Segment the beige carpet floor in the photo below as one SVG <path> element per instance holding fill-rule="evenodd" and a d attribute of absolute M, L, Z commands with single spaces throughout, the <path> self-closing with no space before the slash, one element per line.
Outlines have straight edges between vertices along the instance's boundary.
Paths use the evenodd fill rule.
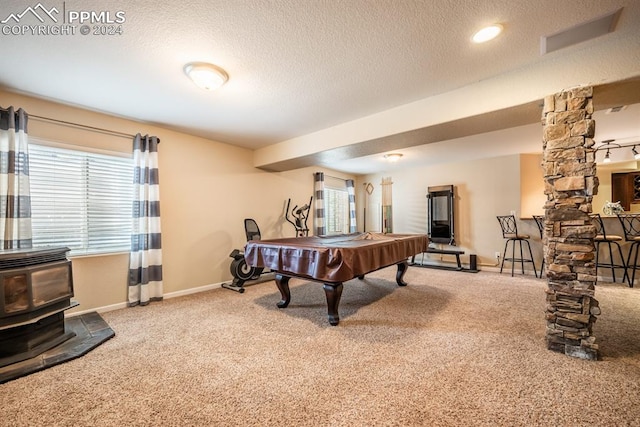
<path fill-rule="evenodd" d="M 575 359 L 545 350 L 545 280 L 487 272 L 472 274 L 410 267 L 405 278 L 410 285 L 401 289 L 395 284 L 393 267 L 346 283 L 340 307 L 341 324 L 334 328 L 327 323 L 324 293 L 319 283 L 292 280 L 292 303 L 286 310 L 275 307 L 280 295 L 272 281 L 248 287 L 244 295 L 221 289 L 102 314 L 117 336 L 79 359 L 0 385 L 0 426 L 473 426 L 640 426 L 640 290 L 617 284 L 599 284 L 596 294 L 603 312 L 594 328 L 603 358 L 598 362 Z"/>

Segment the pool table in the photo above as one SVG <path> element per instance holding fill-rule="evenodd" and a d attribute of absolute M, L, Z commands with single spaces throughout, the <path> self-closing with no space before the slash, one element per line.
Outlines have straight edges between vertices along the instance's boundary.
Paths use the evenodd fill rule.
<path fill-rule="evenodd" d="M 283 298 L 276 304 L 280 308 L 286 308 L 291 300 L 289 285 L 289 279 L 293 277 L 302 278 L 323 283 L 327 303 L 329 324 L 336 326 L 339 322 L 338 308 L 343 288 L 343 282 L 356 278 L 363 279 L 365 274 L 397 264 L 396 282 L 400 286 L 406 286 L 403 277 L 408 267 L 407 259 L 428 249 L 428 239 L 426 235 L 410 234 L 386 234 L 368 232 L 326 237 L 305 237 L 252 241 L 247 243 L 244 253 L 247 264 L 253 267 L 267 268 L 274 272 L 276 284 Z"/>

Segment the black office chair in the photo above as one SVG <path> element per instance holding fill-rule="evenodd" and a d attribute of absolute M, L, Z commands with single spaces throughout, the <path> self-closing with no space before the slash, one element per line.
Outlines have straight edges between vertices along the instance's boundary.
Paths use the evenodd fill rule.
<path fill-rule="evenodd" d="M 540 269 L 540 277 L 542 277 L 545 265 L 544 244 L 544 216 L 540 215 L 533 215 L 533 219 L 534 219 L 538 228 L 543 247 L 542 261 Z"/>
<path fill-rule="evenodd" d="M 627 276 L 629 287 L 634 287 L 636 269 L 640 268 L 637 266 L 638 252 L 640 245 L 640 214 L 617 214 L 623 229 L 626 242 L 631 242 L 631 244 L 626 262 L 627 270 Z M 633 270 L 631 274 L 629 274 L 629 269 Z M 635 256 L 633 254 L 635 249 Z M 633 264 L 631 261 L 633 258 Z"/>
<path fill-rule="evenodd" d="M 530 235 L 518 234 L 516 219 L 514 215 L 510 215 L 506 216 L 496 216 L 501 227 L 503 236 L 506 239 L 503 257 L 501 265 L 500 273 L 502 273 L 505 260 L 511 262 L 511 275 L 513 278 L 514 272 L 514 267 L 516 262 L 520 262 L 522 274 L 525 274 L 524 269 L 524 263 L 528 262 L 532 263 L 535 277 L 538 277 L 532 252 L 529 241 Z M 524 258 L 522 246 L 523 242 L 526 243 L 530 256 L 530 258 Z M 509 242 L 512 242 L 512 257 L 507 259 L 506 254 Z M 520 247 L 520 258 L 515 258 L 515 251 L 516 241 Z"/>
<path fill-rule="evenodd" d="M 628 281 L 627 265 L 624 258 L 619 242 L 624 239 L 620 236 L 607 234 L 605 228 L 604 223 L 600 215 L 601 214 L 591 214 L 590 217 L 596 228 L 596 236 L 594 237 L 594 241 L 596 248 L 596 256 L 595 260 L 596 268 L 596 277 L 599 267 L 607 268 L 611 269 L 613 282 L 616 282 L 616 276 L 615 272 L 616 268 L 624 270 L 623 281 Z M 605 244 L 608 246 L 609 258 L 609 262 L 601 262 L 599 257 L 600 247 L 601 244 Z M 612 245 L 616 245 L 621 262 L 621 264 L 615 264 Z"/>

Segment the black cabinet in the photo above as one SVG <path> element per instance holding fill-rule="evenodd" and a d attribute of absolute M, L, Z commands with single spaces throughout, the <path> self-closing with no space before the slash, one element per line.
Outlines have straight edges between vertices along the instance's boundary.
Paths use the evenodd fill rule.
<path fill-rule="evenodd" d="M 640 203 L 640 172 L 629 172 L 625 173 L 612 173 L 611 177 L 612 195 L 612 202 L 620 201 L 621 205 L 625 211 L 629 211 L 631 203 Z"/>

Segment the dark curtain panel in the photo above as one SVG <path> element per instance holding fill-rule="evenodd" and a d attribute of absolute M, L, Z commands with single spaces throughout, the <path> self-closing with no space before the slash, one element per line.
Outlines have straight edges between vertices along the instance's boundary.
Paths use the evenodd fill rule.
<path fill-rule="evenodd" d="M 7 109 L 0 108 L 0 235 L 3 249 L 23 249 L 32 247 L 31 204 L 29 170 L 28 139 L 27 130 L 28 114 L 20 108 L 16 111 L 12 106 Z"/>
<path fill-rule="evenodd" d="M 357 232 L 356 214 L 355 193 L 354 180 L 348 179 L 346 182 L 349 204 L 349 230 L 351 234 Z"/>
<path fill-rule="evenodd" d="M 391 177 L 382 178 L 382 184 L 381 182 L 382 190 L 382 233 L 392 233 L 393 231 L 392 201 L 392 185 L 393 183 Z"/>
<path fill-rule="evenodd" d="M 146 305 L 151 301 L 162 300 L 163 296 L 161 234 L 158 159 L 158 145 L 160 141 L 157 137 L 137 134 L 133 140 L 134 176 L 133 226 L 132 230 L 128 293 L 128 306 Z"/>
<path fill-rule="evenodd" d="M 316 172 L 314 175 L 314 190 L 315 204 L 314 227 L 314 235 L 321 236 L 326 234 L 325 220 L 324 201 L 324 173 L 320 172 Z"/>

